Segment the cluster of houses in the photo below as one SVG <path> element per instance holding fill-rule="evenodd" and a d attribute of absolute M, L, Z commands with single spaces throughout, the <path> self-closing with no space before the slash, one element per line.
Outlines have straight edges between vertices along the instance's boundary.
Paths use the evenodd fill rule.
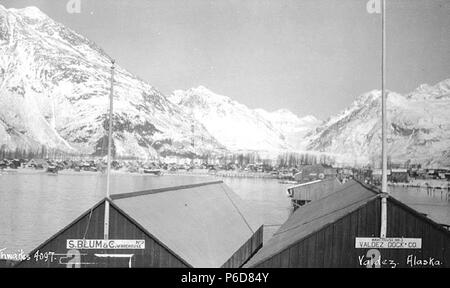
<path fill-rule="evenodd" d="M 265 173 L 276 179 L 288 180 L 299 183 L 303 183 L 318 180 L 322 180 L 337 177 L 342 183 L 352 179 L 357 179 L 366 183 L 377 185 L 381 185 L 381 169 L 363 168 L 337 168 L 324 164 L 305 165 L 290 167 L 279 167 L 263 163 L 249 164 L 243 166 L 233 163 L 214 165 L 206 163 L 196 163 L 198 162 L 179 164 L 171 163 L 167 163 L 159 161 L 121 160 L 113 160 L 111 164 L 112 169 L 118 170 L 121 169 L 127 172 L 155 173 L 155 171 L 162 170 L 174 172 L 177 171 L 190 171 L 194 169 L 203 169 L 213 173 L 219 171 L 230 171 L 242 173 Z M 10 169 L 27 168 L 42 169 L 51 172 L 55 172 L 66 169 L 71 169 L 75 171 L 80 171 L 103 172 L 106 170 L 106 158 L 95 158 L 87 160 L 18 159 L 6 159 L 0 160 L 0 169 L 12 168 Z M 420 166 L 412 166 L 407 168 L 403 168 L 393 165 L 388 171 L 388 181 L 392 183 L 407 183 L 412 179 L 438 179 L 450 181 L 450 168 L 430 169 L 421 168 Z"/>
<path fill-rule="evenodd" d="M 325 165 L 319 164 L 317 165 L 308 165 L 300 168 L 298 173 L 293 176 L 295 180 L 300 183 L 311 182 L 309 181 L 328 179 L 337 177 L 342 183 L 352 179 L 357 179 L 363 182 L 377 186 L 381 185 L 382 169 L 362 168 L 335 168 Z M 388 181 L 392 183 L 408 183 L 412 179 L 434 179 L 450 181 L 450 169 L 441 168 L 439 169 L 423 169 L 415 167 L 401 168 L 394 168 L 388 169 Z"/>
<path fill-rule="evenodd" d="M 324 171 L 323 165 L 312 165 L 301 167 L 277 167 L 270 165 L 261 163 L 242 165 L 242 166 L 235 163 L 219 164 L 215 165 L 206 163 L 184 163 L 180 164 L 157 161 L 152 162 L 136 160 L 112 160 L 111 165 L 112 169 L 118 170 L 121 169 L 128 172 L 133 172 L 152 173 L 157 170 L 162 170 L 171 172 L 182 171 L 190 171 L 196 169 L 208 170 L 210 172 L 214 173 L 218 171 L 230 171 L 244 173 L 265 173 L 276 179 L 290 180 L 295 181 L 301 181 L 314 178 L 321 177 Z M 0 169 L 11 168 L 9 169 L 29 168 L 54 172 L 69 169 L 76 171 L 105 172 L 106 166 L 106 158 L 93 158 L 85 160 L 63 160 L 41 159 L 6 159 L 0 160 Z M 329 167 L 325 171 L 326 177 L 336 171 Z"/>
<path fill-rule="evenodd" d="M 450 169 L 430 169 L 408 168 L 393 168 L 388 170 L 388 181 L 392 183 L 407 183 L 414 179 L 420 179 L 425 180 L 429 179 L 444 180 L 450 181 Z M 375 169 L 373 170 L 367 170 L 366 177 L 367 181 L 378 186 L 381 182 L 382 169 Z"/>
<path fill-rule="evenodd" d="M 0 161 L 0 169 L 4 169 L 9 168 L 11 169 L 28 168 L 39 170 L 56 171 L 67 169 L 72 169 L 76 171 L 82 171 L 80 170 L 89 171 L 98 171 L 98 167 L 103 163 L 100 161 L 82 161 L 62 160 L 40 159 L 13 159 L 9 160 L 5 159 Z"/>
<path fill-rule="evenodd" d="M 98 172 L 105 172 L 107 163 L 106 164 L 106 159 L 100 158 L 84 160 L 63 160 L 41 159 L 6 159 L 0 160 L 0 169 L 13 169 L 26 168 L 40 170 L 57 173 L 58 171 L 70 169 L 77 172 L 81 171 Z M 177 170 L 182 167 L 175 166 L 171 166 L 167 164 L 130 160 L 113 160 L 111 163 L 111 168 L 115 170 L 123 169 L 128 172 L 150 171 L 154 169 Z"/>

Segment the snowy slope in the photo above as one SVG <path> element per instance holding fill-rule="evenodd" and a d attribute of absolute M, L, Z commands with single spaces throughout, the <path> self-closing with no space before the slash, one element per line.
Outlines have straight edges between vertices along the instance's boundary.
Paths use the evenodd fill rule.
<path fill-rule="evenodd" d="M 258 151 L 281 152 L 304 149 L 336 155 L 341 162 L 372 164 L 379 161 L 381 132 L 380 113 L 380 92 L 375 90 L 362 95 L 346 110 L 322 123 L 312 116 L 300 117 L 285 109 L 269 112 L 262 109 L 251 109 L 225 96 L 219 95 L 201 86 L 184 91 L 175 91 L 170 97 L 170 101 L 155 88 L 118 66 L 115 73 L 114 114 L 114 146 L 118 155 L 146 157 L 160 155 L 185 155 L 222 152 L 225 148 L 235 151 Z M 95 153 L 105 146 L 106 125 L 109 101 L 110 75 L 110 58 L 94 43 L 51 19 L 34 7 L 22 9 L 6 9 L 0 5 L 0 145 L 10 150 L 19 149 L 37 150 L 44 146 L 72 152 Z M 425 84 L 405 96 L 390 91 L 388 100 L 389 124 L 389 154 L 393 162 L 409 161 L 434 166 L 450 166 L 450 79 L 432 86 Z M 193 137 L 195 146 L 190 146 Z"/>
<path fill-rule="evenodd" d="M 49 18 L 35 7 L 20 9 L 6 9 L 0 5 L 0 143 L 7 145 L 7 149 L 36 149 L 43 145 L 48 147 L 85 153 L 95 153 L 99 147 L 104 147 L 105 124 L 109 107 L 110 71 L 110 58 L 97 46 L 89 40 Z M 116 66 L 114 94 L 114 146 L 118 155 L 124 155 L 145 157 L 159 155 L 182 155 L 194 152 L 198 154 L 204 151 L 213 151 L 223 148 L 202 126 L 169 101 L 156 89 L 120 67 Z M 192 139 L 191 126 L 193 122 L 197 128 L 195 138 L 206 139 L 203 146 L 194 151 L 190 144 Z"/>
<path fill-rule="evenodd" d="M 406 95 L 402 95 L 392 92 L 388 93 L 388 154 L 394 163 L 403 163 L 409 160 L 413 163 L 421 163 L 428 166 L 450 166 L 450 78 L 433 86 L 423 85 L 414 91 Z M 338 115 L 331 118 L 314 131 L 310 132 L 308 136 L 308 149 L 336 154 L 340 156 L 341 161 L 350 164 L 359 163 L 379 165 L 381 149 L 381 92 L 374 90 L 361 96 L 347 109 Z"/>
<path fill-rule="evenodd" d="M 202 86 L 196 88 L 192 88 L 186 91 L 179 90 L 174 92 L 170 98 L 172 102 L 183 107 L 185 112 L 192 115 L 205 126 L 208 131 L 221 143 L 226 146 L 229 150 L 235 151 L 240 150 L 263 151 L 270 151 L 275 152 L 291 150 L 295 149 L 295 141 L 289 141 L 288 137 L 298 132 L 300 133 L 307 129 L 308 125 L 313 125 L 317 121 L 313 117 L 301 119 L 285 109 L 271 113 L 265 111 L 261 109 L 251 109 L 244 105 L 233 100 L 226 96 L 219 95 Z"/>
<path fill-rule="evenodd" d="M 310 130 L 314 129 L 320 125 L 321 121 L 311 115 L 303 117 L 299 117 L 290 111 L 286 109 L 280 109 L 273 112 L 268 112 L 263 109 L 255 109 L 255 112 L 267 120 L 277 129 L 284 135 L 286 142 L 296 150 L 304 150 L 305 148 L 303 144 L 305 136 Z"/>

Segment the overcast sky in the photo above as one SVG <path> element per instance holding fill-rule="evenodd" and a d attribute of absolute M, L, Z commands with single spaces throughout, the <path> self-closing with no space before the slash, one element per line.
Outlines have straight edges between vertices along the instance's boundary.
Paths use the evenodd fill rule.
<path fill-rule="evenodd" d="M 65 5 L 70 0 L 0 0 L 7 8 L 35 6 L 57 21 L 62 23 L 96 42 L 122 66 L 167 94 L 176 89 L 186 89 L 200 85 L 206 86 L 217 93 L 229 96 L 251 108 L 263 108 L 270 111 L 286 107 L 298 115 L 311 114 L 324 119 L 346 107 L 360 94 L 380 87 L 380 73 L 381 17 L 376 14 L 368 14 L 366 10 L 367 0 L 124 0 L 81 0 L 81 14 L 68 14 Z M 388 89 L 403 93 L 411 91 L 423 83 L 433 84 L 450 77 L 450 0 L 387 0 L 388 42 Z"/>

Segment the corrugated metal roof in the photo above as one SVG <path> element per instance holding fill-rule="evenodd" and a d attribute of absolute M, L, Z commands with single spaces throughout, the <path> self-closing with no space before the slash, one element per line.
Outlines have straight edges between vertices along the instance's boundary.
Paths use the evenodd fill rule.
<path fill-rule="evenodd" d="M 263 261 L 273 256 L 313 233 L 319 230 L 329 224 L 334 222 L 357 209 L 378 196 L 377 192 L 353 180 L 344 184 L 328 195 L 296 210 L 267 243 L 262 248 L 244 267 L 250 267 Z"/>
<path fill-rule="evenodd" d="M 221 181 L 215 182 L 154 190 L 113 196 L 113 203 L 124 211 L 144 228 L 193 267 L 220 267 L 252 236 L 262 223 L 257 223 L 257 217 L 248 214 L 249 210 L 239 197 Z"/>

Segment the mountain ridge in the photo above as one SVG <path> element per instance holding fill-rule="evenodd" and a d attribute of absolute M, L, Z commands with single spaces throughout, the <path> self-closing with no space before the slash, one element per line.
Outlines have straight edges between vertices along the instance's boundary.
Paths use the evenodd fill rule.
<path fill-rule="evenodd" d="M 36 8 L 16 9 L 10 10 L 0 6 L 0 104 L 5 108 L 0 111 L 0 136 L 3 140 L 2 144 L 11 149 L 39 149 L 41 145 L 70 152 L 74 151 L 85 154 L 94 154 L 105 147 L 106 122 L 109 106 L 111 57 L 90 40 L 54 21 Z M 220 150 L 224 148 L 205 129 L 168 100 L 156 89 L 117 65 L 114 80 L 114 129 L 113 137 L 115 152 L 120 156 L 153 157 L 171 155 L 189 155 Z M 207 143 L 202 147 L 191 147 L 191 137 L 207 139 Z M 198 127 L 196 136 L 191 135 L 189 123 L 195 123 Z"/>
<path fill-rule="evenodd" d="M 200 86 L 186 90 L 175 90 L 169 98 L 172 103 L 182 107 L 186 113 L 191 114 L 198 121 L 204 124 L 207 130 L 217 139 L 232 151 L 241 150 L 271 151 L 294 150 L 297 148 L 294 142 L 286 141 L 292 131 L 288 131 L 284 126 L 291 127 L 301 126 L 300 130 L 307 130 L 307 125 L 313 125 L 318 123 L 318 120 L 311 116 L 300 118 L 287 109 L 279 109 L 272 112 L 268 112 L 260 108 L 254 109 L 250 109 L 245 105 L 234 100 L 227 96 L 217 94 L 203 86 Z"/>
<path fill-rule="evenodd" d="M 450 166 L 450 118 L 448 111 L 450 107 L 450 78 L 433 85 L 423 84 L 413 91 L 404 95 L 388 91 L 387 113 L 388 121 L 388 153 L 392 162 L 401 163 L 409 162 L 433 166 Z M 311 151 L 325 152 L 340 155 L 341 161 L 348 163 L 353 162 L 371 164 L 379 167 L 378 159 L 381 152 L 381 91 L 373 90 L 359 96 L 348 108 L 335 116 L 330 118 L 321 125 L 307 135 L 307 149 Z"/>
<path fill-rule="evenodd" d="M 115 72 L 114 115 L 114 151 L 118 156 L 154 157 L 202 155 L 216 153 L 251 151 L 280 153 L 293 152 L 323 153 L 336 156 L 338 161 L 349 164 L 371 164 L 376 167 L 379 163 L 381 136 L 380 109 L 381 105 L 379 89 L 360 94 L 347 108 L 323 121 L 311 116 L 300 117 L 284 107 L 270 112 L 260 108 L 252 109 L 226 96 L 215 93 L 204 86 L 175 91 L 167 97 L 154 87 L 118 65 Z M 89 39 L 54 21 L 37 8 L 7 9 L 0 5 L 0 143 L 3 149 L 38 149 L 42 146 L 77 153 L 96 155 L 105 147 L 106 126 L 109 103 L 111 57 Z M 415 162 L 430 166 L 450 166 L 450 78 L 432 85 L 422 84 L 412 91 L 403 95 L 390 91 L 388 95 L 389 145 L 388 153 L 392 162 Z"/>

